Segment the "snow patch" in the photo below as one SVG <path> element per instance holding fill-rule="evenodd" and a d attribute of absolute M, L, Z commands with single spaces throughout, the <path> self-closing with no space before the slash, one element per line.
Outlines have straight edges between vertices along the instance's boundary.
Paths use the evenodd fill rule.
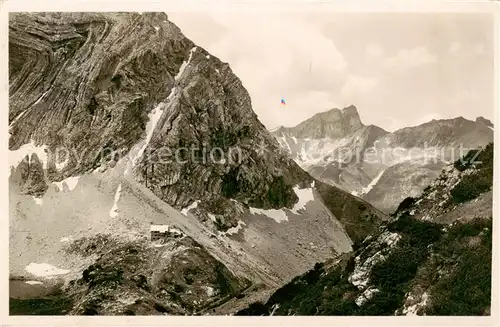
<path fill-rule="evenodd" d="M 120 198 L 121 194 L 122 184 L 119 184 L 119 185 L 116 191 L 114 199 L 114 203 L 109 213 L 109 216 L 113 218 L 117 216 L 118 216 L 118 202 Z"/>
<path fill-rule="evenodd" d="M 235 227 L 230 228 L 224 233 L 227 235 L 232 235 L 236 234 L 246 225 L 244 221 L 239 220 L 237 226 Z"/>
<path fill-rule="evenodd" d="M 211 221 L 216 222 L 216 216 L 210 213 L 208 213 L 208 217 L 209 217 Z"/>
<path fill-rule="evenodd" d="M 73 191 L 76 187 L 78 183 L 78 181 L 80 177 L 79 176 L 75 176 L 73 177 L 69 177 L 66 179 L 65 180 L 66 184 L 70 191 Z"/>
<path fill-rule="evenodd" d="M 213 288 L 209 286 L 203 286 L 208 297 L 212 297 L 215 293 L 214 288 Z"/>
<path fill-rule="evenodd" d="M 43 285 L 43 282 L 37 281 L 25 281 L 26 284 L 33 285 Z"/>
<path fill-rule="evenodd" d="M 29 163 L 31 162 L 32 156 L 35 153 L 42 164 L 44 169 L 47 169 L 47 145 L 36 146 L 33 140 L 31 140 L 30 143 L 24 144 L 18 149 L 13 151 L 9 151 L 9 167 L 17 168 L 27 155 L 29 159 Z"/>
<path fill-rule="evenodd" d="M 147 116 L 149 116 L 149 120 L 146 129 L 147 131 L 146 144 L 148 144 L 152 137 L 155 128 L 163 112 L 164 106 L 163 102 L 159 104 L 159 105 L 155 107 L 152 112 Z M 173 92 L 173 88 L 172 91 L 170 92 Z"/>
<path fill-rule="evenodd" d="M 314 200 L 313 190 L 312 188 L 308 188 L 300 189 L 298 187 L 294 187 L 293 189 L 295 193 L 298 197 L 299 199 L 298 201 L 291 210 L 294 214 L 299 214 L 297 210 L 305 209 L 305 205 L 309 202 Z"/>
<path fill-rule="evenodd" d="M 62 237 L 60 240 L 61 244 L 62 243 L 73 241 L 73 237 L 72 236 L 68 236 L 66 237 Z"/>
<path fill-rule="evenodd" d="M 210 55 L 206 55 L 206 59 L 210 59 Z"/>
<path fill-rule="evenodd" d="M 25 269 L 27 272 L 35 276 L 40 277 L 45 277 L 49 279 L 54 277 L 54 276 L 67 274 L 71 271 L 69 270 L 61 269 L 49 264 L 45 263 L 30 263 Z"/>
<path fill-rule="evenodd" d="M 282 222 L 283 221 L 288 221 L 288 219 L 287 215 L 285 211 L 281 209 L 268 209 L 268 210 L 250 207 L 250 213 L 256 215 L 264 215 L 274 220 L 278 223 Z"/>
<path fill-rule="evenodd" d="M 48 92 L 49 91 L 47 91 L 43 93 L 36 101 L 33 105 L 33 106 L 38 104 L 45 96 Z"/>
<path fill-rule="evenodd" d="M 361 190 L 361 194 L 366 194 L 371 191 L 371 190 L 378 182 L 385 171 L 386 170 L 382 170 L 368 185 Z"/>
<path fill-rule="evenodd" d="M 43 205 L 43 200 L 44 199 L 40 198 L 34 196 L 32 197 L 37 205 Z"/>
<path fill-rule="evenodd" d="M 202 201 L 198 200 L 192 203 L 187 207 L 181 210 L 181 214 L 184 214 L 182 215 L 187 216 L 188 212 L 193 209 L 197 208 L 199 204 Z"/>
<path fill-rule="evenodd" d="M 284 147 L 286 146 L 287 150 L 288 148 L 289 153 L 292 153 L 292 150 L 286 138 L 286 136 L 284 136 L 279 139 L 278 140 L 281 146 Z"/>
<path fill-rule="evenodd" d="M 156 126 L 162 115 L 165 105 L 162 101 L 148 114 L 148 121 L 146 125 L 146 139 L 144 144 L 133 159 L 131 164 L 134 166 L 142 155 L 150 141 L 153 135 Z M 171 92 L 168 99 L 174 94 L 175 88 L 172 88 Z M 124 173 L 127 173 L 129 167 L 127 167 L 127 171 Z"/>
<path fill-rule="evenodd" d="M 64 190 L 64 185 L 66 185 L 68 187 L 69 191 L 73 191 L 76 187 L 78 183 L 80 176 L 72 176 L 74 177 L 69 177 L 65 179 L 60 182 L 53 182 L 54 186 L 55 184 L 61 192 Z"/>
<path fill-rule="evenodd" d="M 156 26 L 154 27 L 156 31 L 159 31 L 160 28 Z"/>
<path fill-rule="evenodd" d="M 216 67 L 215 71 L 219 74 L 220 74 L 219 68 L 218 70 Z"/>
<path fill-rule="evenodd" d="M 182 75 L 186 68 L 190 62 L 192 58 L 193 53 L 196 51 L 197 47 L 193 47 L 190 51 L 189 57 L 187 61 L 185 61 L 182 63 L 180 68 L 179 71 L 175 77 L 175 80 L 178 80 Z"/>

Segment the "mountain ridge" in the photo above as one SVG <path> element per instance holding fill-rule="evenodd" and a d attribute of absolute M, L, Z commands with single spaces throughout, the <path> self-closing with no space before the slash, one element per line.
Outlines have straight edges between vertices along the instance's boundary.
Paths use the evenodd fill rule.
<path fill-rule="evenodd" d="M 363 237 L 388 217 L 365 201 L 330 185 L 322 184 L 298 166 L 267 131 L 253 111 L 248 93 L 230 67 L 183 36 L 180 30 L 162 13 L 16 13 L 9 16 L 10 86 L 9 138 L 10 192 L 10 271 L 13 276 L 50 284 L 54 280 L 62 280 L 75 305 L 70 314 L 196 314 L 229 303 L 225 313 L 235 310 L 232 303 L 246 300 L 240 295 L 249 287 L 258 295 L 308 269 L 318 260 L 352 250 L 353 240 Z M 158 241 L 150 239 L 150 224 L 168 226 L 177 232 Z M 216 279 L 208 278 L 204 271 L 220 274 Z M 204 285 L 194 284 L 197 275 Z M 49 266 L 48 272 L 36 270 Z"/>
<path fill-rule="evenodd" d="M 252 303 L 246 308 L 239 311 L 236 315 L 354 315 L 383 316 L 404 315 L 460 315 L 487 316 L 491 314 L 492 193 L 493 185 L 493 144 L 489 143 L 485 148 L 472 150 L 455 162 L 446 166 L 437 178 L 425 188 L 424 192 L 414 198 L 410 196 L 401 202 L 389 221 L 385 222 L 379 229 L 360 243 L 353 252 L 319 263 L 311 270 L 275 291 L 266 301 Z M 463 296 L 472 292 L 475 296 Z"/>
<path fill-rule="evenodd" d="M 336 121 L 325 121 L 316 118 L 334 111 L 330 110 L 315 115 L 292 128 L 274 130 L 272 133 L 285 151 L 289 153 L 300 166 L 314 177 L 324 182 L 341 188 L 353 194 L 364 198 L 384 212 L 391 212 L 403 198 L 405 194 L 415 196 L 437 175 L 444 164 L 455 160 L 472 148 L 486 144 L 493 140 L 493 127 L 490 121 L 480 117 L 474 121 L 459 117 L 447 119 L 434 120 L 415 126 L 401 128 L 393 132 L 388 132 L 374 125 L 363 125 L 359 119 L 360 127 L 345 133 L 335 134 L 330 137 L 321 134 L 326 126 L 345 126 L 342 116 L 335 116 Z M 305 125 L 311 132 L 308 136 L 315 135 L 319 137 L 301 137 Z M 350 106 L 350 111 L 359 117 L 356 106 Z"/>

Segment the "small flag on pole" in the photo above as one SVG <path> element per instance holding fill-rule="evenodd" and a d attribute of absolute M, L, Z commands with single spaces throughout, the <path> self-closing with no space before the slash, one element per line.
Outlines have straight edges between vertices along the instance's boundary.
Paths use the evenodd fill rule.
<path fill-rule="evenodd" d="M 281 100 L 281 105 L 286 105 L 285 99 L 282 97 Z"/>

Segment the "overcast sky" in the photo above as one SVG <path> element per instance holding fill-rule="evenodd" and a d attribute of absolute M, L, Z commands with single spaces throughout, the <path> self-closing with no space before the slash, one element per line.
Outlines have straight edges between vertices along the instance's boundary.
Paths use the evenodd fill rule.
<path fill-rule="evenodd" d="M 461 116 L 471 119 L 481 115 L 493 121 L 493 18 L 486 14 L 434 13 L 317 13 L 193 13 L 168 13 L 170 20 L 177 24 L 186 36 L 231 66 L 250 94 L 254 110 L 268 129 L 281 125 L 294 126 L 316 113 L 333 108 L 342 108 L 352 104 L 357 106 L 363 123 L 377 125 L 390 131 L 407 126 L 414 126 L 429 120 Z M 286 106 L 279 105 L 281 97 L 286 98 Z"/>

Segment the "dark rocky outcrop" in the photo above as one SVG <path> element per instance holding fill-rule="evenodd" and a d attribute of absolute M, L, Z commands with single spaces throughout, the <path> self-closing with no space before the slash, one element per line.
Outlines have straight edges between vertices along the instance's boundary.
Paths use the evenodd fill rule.
<path fill-rule="evenodd" d="M 21 194 L 31 195 L 37 197 L 43 195 L 48 188 L 46 181 L 43 164 L 35 153 L 31 155 L 26 155 L 19 165 L 11 173 L 10 179 L 16 186 Z"/>

